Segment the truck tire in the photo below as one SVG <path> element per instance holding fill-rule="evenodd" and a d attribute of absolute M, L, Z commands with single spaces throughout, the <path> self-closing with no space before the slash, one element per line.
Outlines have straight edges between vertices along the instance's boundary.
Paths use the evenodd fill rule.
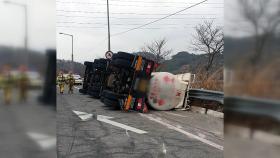
<path fill-rule="evenodd" d="M 120 95 L 108 90 L 104 90 L 102 93 L 102 96 L 105 98 L 112 100 L 117 100 L 122 98 Z"/>
<path fill-rule="evenodd" d="M 99 91 L 88 91 L 88 94 L 93 97 L 95 98 L 99 98 L 100 97 L 99 93 L 100 95 Z"/>
<path fill-rule="evenodd" d="M 99 61 L 98 62 L 102 65 L 107 65 L 108 60 L 106 59 L 99 59 Z"/>
<path fill-rule="evenodd" d="M 118 52 L 115 58 L 125 59 L 126 60 L 133 61 L 135 57 L 135 55 L 128 53 L 122 52 Z"/>
<path fill-rule="evenodd" d="M 104 102 L 104 98 L 101 94 L 100 100 L 103 104 Z"/>
<path fill-rule="evenodd" d="M 88 92 L 84 89 L 79 89 L 79 92 L 83 94 L 86 94 Z"/>
<path fill-rule="evenodd" d="M 118 101 L 112 100 L 105 98 L 104 99 L 104 104 L 111 107 L 118 109 L 120 108 L 120 105 Z"/>
<path fill-rule="evenodd" d="M 84 65 L 89 66 L 90 66 L 94 63 L 92 62 L 86 61 L 85 60 Z"/>
<path fill-rule="evenodd" d="M 95 85 L 94 83 L 94 86 L 90 89 L 93 91 L 98 91 L 99 92 L 101 88 L 101 86 L 99 85 Z"/>
<path fill-rule="evenodd" d="M 122 68 L 131 68 L 131 66 L 132 62 L 128 60 L 118 58 L 114 60 L 111 62 L 111 63 L 116 66 Z"/>

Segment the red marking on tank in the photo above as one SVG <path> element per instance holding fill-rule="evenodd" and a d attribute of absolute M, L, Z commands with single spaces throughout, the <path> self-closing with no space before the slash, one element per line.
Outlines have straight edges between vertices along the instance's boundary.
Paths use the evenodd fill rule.
<path fill-rule="evenodd" d="M 137 110 L 140 110 L 142 105 L 142 99 L 140 99 L 142 98 L 138 99 Z"/>
<path fill-rule="evenodd" d="M 143 113 L 147 113 L 148 111 L 147 105 L 144 103 Z"/>
<path fill-rule="evenodd" d="M 163 106 L 161 105 L 165 104 L 165 100 L 161 99 L 159 99 L 158 102 L 159 106 Z"/>
<path fill-rule="evenodd" d="M 163 80 L 167 83 L 171 81 L 172 80 L 168 77 L 170 76 L 164 76 Z"/>

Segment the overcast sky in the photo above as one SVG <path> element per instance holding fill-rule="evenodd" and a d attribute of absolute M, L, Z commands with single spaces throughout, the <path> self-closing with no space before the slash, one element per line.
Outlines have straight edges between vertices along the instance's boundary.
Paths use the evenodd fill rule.
<path fill-rule="evenodd" d="M 29 48 L 44 52 L 46 49 L 55 48 L 56 44 L 55 35 L 56 35 L 55 24 L 55 0 L 8 0 L 15 2 L 25 4 L 28 6 L 28 26 Z M 15 5 L 7 4 L 3 3 L 4 0 L 0 0 L 0 19 L 1 23 L 0 28 L 0 45 L 10 46 L 15 47 L 24 47 L 24 12 L 23 8 Z"/>
<path fill-rule="evenodd" d="M 58 34 L 61 32 L 74 35 L 74 60 L 80 62 L 97 58 L 103 57 L 107 49 L 106 0 L 56 0 L 57 9 L 56 13 L 57 17 L 57 42 L 58 58 L 71 60 L 71 37 Z M 158 39 L 165 38 L 168 40 L 167 47 L 173 50 L 174 54 L 180 51 L 186 51 L 193 52 L 190 46 L 190 42 L 194 33 L 194 26 L 206 20 L 214 20 L 215 25 L 224 26 L 224 5 L 223 0 L 208 0 L 208 1 L 169 18 L 147 26 L 141 29 L 134 30 L 117 36 L 113 36 L 111 40 L 111 48 L 113 52 L 121 51 L 132 52 L 138 51 L 146 44 Z M 202 1 L 203 0 L 109 0 L 110 6 L 110 10 L 111 34 L 115 34 L 141 25 L 175 12 Z"/>

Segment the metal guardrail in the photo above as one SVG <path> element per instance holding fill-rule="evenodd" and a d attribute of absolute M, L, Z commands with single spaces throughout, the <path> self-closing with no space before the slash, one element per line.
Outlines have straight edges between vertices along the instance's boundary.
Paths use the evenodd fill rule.
<path fill-rule="evenodd" d="M 231 113 L 244 114 L 248 116 L 268 117 L 278 122 L 280 122 L 280 101 L 264 99 L 255 98 L 251 97 L 225 97 L 225 103 L 224 112 L 227 113 Z"/>
<path fill-rule="evenodd" d="M 190 89 L 188 93 L 189 93 L 188 96 L 190 100 L 195 99 L 210 101 L 212 101 L 222 104 L 224 104 L 224 94 L 223 92 L 207 90 L 199 89 Z"/>

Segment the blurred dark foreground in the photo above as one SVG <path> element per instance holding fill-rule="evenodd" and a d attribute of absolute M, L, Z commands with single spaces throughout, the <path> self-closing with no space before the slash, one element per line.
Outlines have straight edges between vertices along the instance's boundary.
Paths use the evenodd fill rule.
<path fill-rule="evenodd" d="M 225 6 L 227 7 L 225 19 L 226 26 L 225 27 L 225 80 L 224 84 L 225 100 L 225 118 L 224 122 L 225 142 L 225 157 L 235 158 L 244 157 L 248 157 L 261 158 L 266 157 L 273 158 L 279 157 L 280 153 L 280 82 L 279 78 L 280 70 L 280 2 L 279 0 L 234 0 L 232 1 L 226 1 Z"/>
<path fill-rule="evenodd" d="M 8 158 L 23 157 L 28 157 L 32 158 L 41 157 L 56 157 L 56 111 L 55 78 L 55 70 L 56 54 L 55 50 L 49 50 L 44 54 L 36 54 L 41 57 L 42 63 L 46 63 L 39 71 L 32 62 L 26 64 L 23 63 L 18 66 L 19 63 L 13 63 L 11 58 L 6 58 L 6 62 L 1 62 L 0 81 L 0 127 L 0 140 L 1 138 L 0 147 L 0 153 Z"/>

